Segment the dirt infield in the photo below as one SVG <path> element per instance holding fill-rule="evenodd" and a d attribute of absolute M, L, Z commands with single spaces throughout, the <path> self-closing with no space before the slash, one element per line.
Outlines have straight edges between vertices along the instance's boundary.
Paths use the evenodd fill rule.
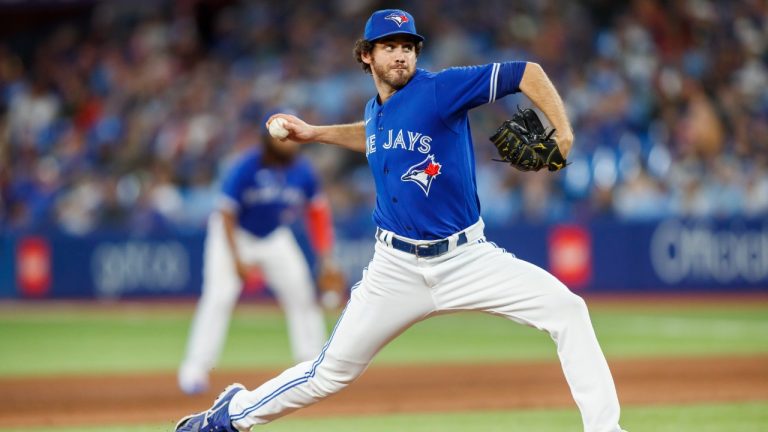
<path fill-rule="evenodd" d="M 517 409 L 535 407 L 574 407 L 559 365 L 555 363 L 526 362 L 481 365 L 373 366 L 355 383 L 345 391 L 293 415 L 303 417 L 312 416 L 496 409 Z M 9 378 L 0 380 L 0 424 L 6 427 L 74 426 L 173 422 L 180 416 L 206 407 L 222 387 L 236 380 L 251 388 L 274 375 L 275 371 L 214 373 L 214 389 L 206 395 L 190 397 L 180 394 L 175 385 L 175 375 L 169 374 L 77 376 L 36 378 Z M 613 360 L 611 365 L 623 405 L 768 400 L 768 356 L 748 357 L 628 360 Z"/>

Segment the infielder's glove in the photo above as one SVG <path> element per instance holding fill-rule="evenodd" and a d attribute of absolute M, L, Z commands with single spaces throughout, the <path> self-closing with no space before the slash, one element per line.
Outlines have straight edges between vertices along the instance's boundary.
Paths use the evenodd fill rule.
<path fill-rule="evenodd" d="M 567 163 L 556 142 L 552 137 L 555 129 L 547 132 L 535 111 L 531 109 L 522 110 L 518 108 L 518 112 L 513 115 L 511 119 L 504 122 L 490 139 L 496 147 L 501 158 L 493 160 L 507 163 L 522 171 L 538 171 L 546 166 L 551 171 L 557 171 L 565 167 Z"/>
<path fill-rule="evenodd" d="M 321 267 L 317 277 L 317 285 L 319 289 L 321 302 L 326 309 L 334 309 L 340 306 L 341 302 L 346 298 L 347 288 L 346 278 L 343 272 L 336 265 L 330 264 L 326 264 Z"/>

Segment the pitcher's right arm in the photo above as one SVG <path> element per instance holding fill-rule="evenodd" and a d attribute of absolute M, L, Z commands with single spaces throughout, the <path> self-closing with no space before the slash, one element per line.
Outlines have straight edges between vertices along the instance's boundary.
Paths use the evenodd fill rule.
<path fill-rule="evenodd" d="M 289 139 L 301 143 L 317 142 L 336 145 L 358 152 L 366 152 L 366 145 L 365 126 L 363 122 L 335 125 L 316 126 L 307 123 L 295 116 L 286 114 L 276 114 L 267 120 L 267 125 L 276 117 L 281 117 L 286 121 L 284 127 L 290 134 L 284 139 Z"/>

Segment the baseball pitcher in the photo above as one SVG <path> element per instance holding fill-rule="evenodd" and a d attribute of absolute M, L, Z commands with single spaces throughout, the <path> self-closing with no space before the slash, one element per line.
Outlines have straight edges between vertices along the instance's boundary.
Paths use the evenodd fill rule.
<path fill-rule="evenodd" d="M 301 142 L 320 141 L 365 153 L 375 182 L 377 196 L 373 219 L 377 225 L 374 257 L 351 292 L 351 297 L 326 345 L 316 358 L 289 369 L 252 391 L 236 383 L 226 388 L 209 410 L 182 418 L 176 431 L 247 431 L 336 393 L 359 377 L 382 347 L 416 322 L 440 313 L 471 310 L 488 313 L 545 331 L 553 338 L 568 385 L 581 413 L 585 432 L 620 432 L 620 408 L 612 376 L 595 335 L 585 302 L 545 270 L 519 259 L 486 239 L 477 192 L 468 110 L 521 90 L 546 116 L 558 134 L 519 130 L 512 139 L 504 129 L 494 142 L 508 156 L 506 162 L 528 159 L 520 168 L 557 170 L 564 166 L 574 137 L 560 97 L 540 65 L 522 61 L 452 68 L 435 73 L 415 68 L 424 38 L 416 32 L 414 18 L 406 11 L 389 9 L 372 13 L 354 52 L 364 71 L 371 74 L 378 93 L 366 105 L 361 123 L 329 126 L 312 126 L 294 116 L 280 114 L 289 138 Z M 525 114 L 514 123 L 534 129 Z M 557 154 L 548 146 L 556 142 Z M 516 141 L 525 139 L 526 148 Z"/>

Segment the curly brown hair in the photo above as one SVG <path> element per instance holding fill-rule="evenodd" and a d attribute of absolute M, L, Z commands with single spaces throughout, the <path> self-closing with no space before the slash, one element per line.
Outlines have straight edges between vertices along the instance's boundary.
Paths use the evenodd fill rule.
<path fill-rule="evenodd" d="M 362 58 L 363 53 L 371 53 L 373 50 L 375 41 L 373 42 L 363 39 L 358 39 L 355 43 L 353 51 L 353 54 L 356 60 L 361 66 L 364 72 L 371 75 L 371 66 L 363 61 Z M 417 58 L 420 53 L 423 46 L 423 41 L 415 41 L 415 50 Z"/>

